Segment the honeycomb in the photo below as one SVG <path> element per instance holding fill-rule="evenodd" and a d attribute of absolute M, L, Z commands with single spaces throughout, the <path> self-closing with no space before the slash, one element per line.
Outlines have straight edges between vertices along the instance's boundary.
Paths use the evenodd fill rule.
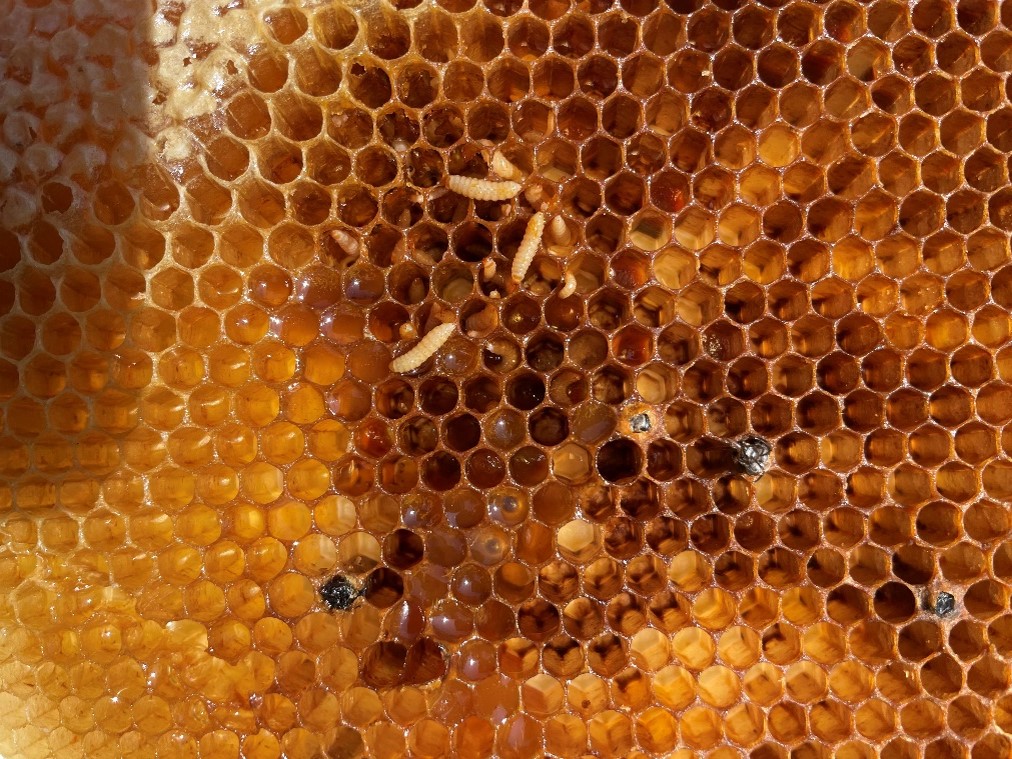
<path fill-rule="evenodd" d="M 222 1 L 0 0 L 0 512 L 0 755 L 7 757 L 423 758 L 996 759 L 1012 756 L 1012 317 L 1012 105 L 1012 4 L 989 1 L 487 0 Z M 472 201 L 446 189 L 449 174 L 486 179 L 496 149 L 525 176 L 515 201 Z M 409 374 L 391 373 L 390 361 L 447 318 L 459 328 L 436 356 Z M 522 283 L 508 278 L 527 220 L 542 209 L 554 222 Z M 754 477 L 737 464 L 747 441 L 772 449 Z"/>

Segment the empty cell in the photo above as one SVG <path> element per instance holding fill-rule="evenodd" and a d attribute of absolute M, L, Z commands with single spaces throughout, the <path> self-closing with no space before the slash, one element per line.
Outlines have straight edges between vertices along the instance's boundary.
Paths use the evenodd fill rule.
<path fill-rule="evenodd" d="M 642 54 L 626 60 L 622 67 L 622 79 L 624 87 L 634 95 L 640 98 L 645 99 L 657 92 L 664 79 L 664 67 L 660 59 L 648 54 Z"/>
<path fill-rule="evenodd" d="M 686 466 L 693 474 L 703 477 L 712 477 L 719 473 L 728 471 L 733 465 L 733 449 L 728 445 L 713 439 L 704 439 L 689 446 L 686 453 Z"/>
<path fill-rule="evenodd" d="M 752 162 L 755 153 L 754 140 L 751 134 L 745 132 L 739 127 L 731 127 L 722 131 L 715 141 L 714 148 L 715 156 L 720 163 L 732 169 L 742 168 Z M 721 168 L 709 168 L 700 173 L 694 183 L 693 196 L 706 205 L 713 207 L 726 205 L 731 199 L 734 178 Z M 765 205 L 775 194 L 769 186 L 763 187 L 763 180 L 777 184 L 778 177 L 762 167 L 755 167 L 741 181 L 741 188 L 747 199 L 758 205 Z M 655 198 L 659 194 L 654 192 Z M 664 203 L 657 203 L 663 207 Z"/>
<path fill-rule="evenodd" d="M 997 22 L 998 9 L 989 3 L 983 2 L 963 2 L 958 5 L 956 17 L 958 25 L 967 32 L 974 35 L 981 35 L 991 30 Z"/>
<path fill-rule="evenodd" d="M 769 359 L 779 356 L 786 350 L 788 343 L 788 334 L 786 326 L 779 322 L 768 318 L 764 318 L 751 325 L 748 334 L 748 344 L 753 351 L 760 356 Z"/>
<path fill-rule="evenodd" d="M 710 133 L 718 132 L 728 125 L 732 119 L 733 107 L 731 98 L 729 94 L 719 89 L 710 87 L 705 89 L 693 96 L 690 111 L 690 115 L 694 124 Z"/>
<path fill-rule="evenodd" d="M 266 48 L 253 57 L 250 62 L 247 74 L 251 85 L 260 92 L 271 93 L 278 91 L 285 83 L 289 74 L 289 63 L 283 55 L 276 49 Z"/>
<path fill-rule="evenodd" d="M 818 282 L 812 287 L 810 295 L 813 309 L 822 316 L 833 319 L 838 319 L 848 314 L 854 308 L 854 295 L 852 287 L 841 279 L 829 278 Z M 810 265 L 810 257 L 806 265 Z"/>
<path fill-rule="evenodd" d="M 685 393 L 691 400 L 703 403 L 707 403 L 719 397 L 723 388 L 723 371 L 717 364 L 707 361 L 698 361 L 684 373 L 682 386 Z"/>
<path fill-rule="evenodd" d="M 618 439 L 605 444 L 597 454 L 597 469 L 607 481 L 617 483 L 627 482 L 638 475 L 643 466 L 644 455 L 640 446 L 631 440 Z"/>
<path fill-rule="evenodd" d="M 753 358 L 746 357 L 736 361 L 728 371 L 727 382 L 728 391 L 736 397 L 748 400 L 756 398 L 767 391 L 769 382 L 768 372 L 762 362 Z"/>
<path fill-rule="evenodd" d="M 772 204 L 780 193 L 780 178 L 777 173 L 764 166 L 753 166 L 744 172 L 739 181 L 739 189 L 741 194 L 746 201 L 757 206 L 766 206 Z M 763 217 L 764 226 L 774 227 L 773 220 L 779 217 L 770 210 Z M 734 213 L 734 207 L 728 211 Z M 784 236 L 781 231 L 780 236 Z"/>
<path fill-rule="evenodd" d="M 736 46 L 731 45 L 720 51 L 715 58 L 713 72 L 716 83 L 729 90 L 737 90 L 741 88 L 751 80 L 754 69 L 753 59 L 751 53 Z"/>
<path fill-rule="evenodd" d="M 744 206 L 732 206 L 721 213 L 717 229 L 721 241 L 728 245 L 741 246 L 747 245 L 757 239 L 761 230 L 761 219 L 755 211 Z"/>
<path fill-rule="evenodd" d="M 601 23 L 598 32 L 599 46 L 606 52 L 613 56 L 621 58 L 632 52 L 636 45 L 638 33 L 638 26 L 632 19 L 625 17 L 618 13 L 613 13 L 604 18 Z"/>
<path fill-rule="evenodd" d="M 685 172 L 693 172 L 703 169 L 707 163 L 707 159 L 711 149 L 710 140 L 707 135 L 692 128 L 687 128 L 679 132 L 671 141 L 669 149 L 673 165 L 679 170 Z"/>
<path fill-rule="evenodd" d="M 999 100 L 1000 84 L 993 72 L 979 68 L 965 75 L 961 89 L 961 99 L 963 104 L 972 111 L 983 112 L 991 111 L 1000 104 Z M 986 59 L 989 53 L 994 53 L 997 49 L 997 44 L 989 49 L 986 40 L 982 51 Z"/>
<path fill-rule="evenodd" d="M 821 317 L 810 315 L 803 317 L 793 324 L 791 331 L 791 342 L 797 352 L 806 357 L 815 358 L 827 354 L 831 349 L 834 342 L 833 327 L 830 321 Z"/>
<path fill-rule="evenodd" d="M 605 201 L 610 208 L 624 215 L 631 215 L 640 210 L 643 206 L 645 189 L 642 181 L 631 174 L 621 173 L 606 184 L 605 193 Z"/>
<path fill-rule="evenodd" d="M 434 415 L 444 414 L 455 406 L 458 395 L 456 385 L 444 378 L 430 378 L 425 381 L 419 389 L 419 400 L 422 410 Z"/>
<path fill-rule="evenodd" d="M 730 203 L 734 194 L 734 179 L 732 174 L 720 168 L 710 167 L 697 174 L 693 184 L 693 197 L 704 206 L 713 209 L 722 208 Z"/>
<path fill-rule="evenodd" d="M 565 414 L 559 409 L 543 408 L 535 412 L 529 419 L 528 426 L 532 440 L 542 445 L 551 446 L 557 445 L 567 438 L 569 429 L 568 420 Z"/>
<path fill-rule="evenodd" d="M 610 520 L 606 528 L 604 542 L 604 548 L 608 554 L 617 559 L 628 559 L 639 551 L 642 546 L 642 529 L 626 517 L 618 517 Z M 632 619 L 628 614 L 635 610 L 637 614 L 636 620 L 636 626 L 642 626 L 642 612 L 637 608 L 640 602 L 627 594 L 623 594 L 609 602 L 608 613 L 609 619 L 624 619 L 628 621 Z"/>
<path fill-rule="evenodd" d="M 924 156 L 931 152 L 937 145 L 937 129 L 933 120 L 921 113 L 912 113 L 903 117 L 900 122 L 898 136 L 900 145 L 907 151 L 916 156 Z"/>
<path fill-rule="evenodd" d="M 609 98 L 604 105 L 601 112 L 601 124 L 603 129 L 614 138 L 621 140 L 629 138 L 643 125 L 643 114 L 640 102 L 626 96 L 616 94 Z"/>
<path fill-rule="evenodd" d="M 720 12 L 715 8 L 693 15 L 687 27 L 687 36 L 690 43 L 701 50 L 709 52 L 719 49 L 725 45 L 730 35 L 730 19 L 727 14 Z"/>
<path fill-rule="evenodd" d="M 897 135 L 895 121 L 872 111 L 856 119 L 851 127 L 850 138 L 855 148 L 866 156 L 883 156 L 896 147 Z M 862 184 L 868 181 L 869 173 L 855 172 L 848 186 L 848 191 L 855 195 L 861 191 Z M 867 104 L 863 98 L 856 101 L 854 110 L 864 110 Z M 891 183 L 897 178 L 890 178 Z"/>

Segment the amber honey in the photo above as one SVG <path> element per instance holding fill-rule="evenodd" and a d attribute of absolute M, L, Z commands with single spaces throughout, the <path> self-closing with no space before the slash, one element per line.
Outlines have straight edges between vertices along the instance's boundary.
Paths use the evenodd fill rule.
<path fill-rule="evenodd" d="M 0 753 L 5 757 L 391 757 L 814 759 L 1001 759 L 1012 755 L 1012 516 L 1011 192 L 1008 181 L 1012 10 L 991 0 L 780 2 L 469 0 L 130 5 L 1 0 L 0 163 Z M 471 201 L 445 189 L 449 174 L 486 179 L 496 149 L 525 176 L 516 201 Z M 443 320 L 460 327 L 436 356 L 408 374 L 391 373 L 390 360 Z M 559 218 L 520 285 L 510 283 L 510 266 L 533 210 Z M 751 477 L 736 464 L 734 446 L 749 435 L 770 443 L 769 469 Z"/>

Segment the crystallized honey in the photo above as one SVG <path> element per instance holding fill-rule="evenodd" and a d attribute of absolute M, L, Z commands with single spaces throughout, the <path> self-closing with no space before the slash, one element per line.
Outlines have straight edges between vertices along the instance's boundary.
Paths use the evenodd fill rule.
<path fill-rule="evenodd" d="M 0 757 L 421 758 L 1000 759 L 1012 756 L 1012 515 L 1012 373 L 1011 4 L 981 0 L 782 2 L 778 0 L 448 0 L 140 3 L 123 0 L 0 0 L 0 532 Z M 524 175 L 514 201 L 471 201 L 446 188 L 450 174 L 489 180 L 496 149 Z M 437 354 L 410 373 L 391 372 L 391 361 L 444 321 L 458 327 Z M 534 210 L 550 219 L 540 252 L 518 285 L 510 280 L 512 261 Z"/>

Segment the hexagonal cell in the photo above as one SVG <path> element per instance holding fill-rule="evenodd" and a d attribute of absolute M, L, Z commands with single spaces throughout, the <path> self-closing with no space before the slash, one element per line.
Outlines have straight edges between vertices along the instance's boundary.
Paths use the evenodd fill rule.
<path fill-rule="evenodd" d="M 708 136 L 689 128 L 680 131 L 673 139 L 670 145 L 669 151 L 672 157 L 672 162 L 677 169 L 684 172 L 692 172 L 702 169 L 706 164 L 707 156 L 710 151 L 710 142 Z"/>
<path fill-rule="evenodd" d="M 557 477 L 564 482 L 575 485 L 584 483 L 589 479 L 592 473 L 592 457 L 589 451 L 581 445 L 574 443 L 566 443 L 552 453 L 552 470 Z"/>
<path fill-rule="evenodd" d="M 692 123 L 709 133 L 718 132 L 730 123 L 732 116 L 733 101 L 731 96 L 724 90 L 709 86 L 693 96 L 690 114 Z M 724 74 L 730 73 L 725 70 Z"/>
<path fill-rule="evenodd" d="M 641 179 L 629 173 L 621 173 L 608 181 L 605 186 L 605 201 L 613 210 L 624 215 L 632 215 L 642 208 L 644 201 L 645 187 Z"/>
<path fill-rule="evenodd" d="M 761 220 L 757 212 L 745 206 L 735 205 L 723 210 L 717 228 L 718 236 L 723 243 L 734 246 L 745 246 L 757 239 L 761 231 Z"/>
<path fill-rule="evenodd" d="M 612 340 L 612 353 L 619 361 L 627 365 L 636 366 L 646 363 L 654 352 L 653 335 L 643 327 L 634 324 L 624 327 L 618 331 Z"/>
<path fill-rule="evenodd" d="M 753 166 L 744 172 L 739 181 L 739 189 L 741 194 L 746 201 L 757 206 L 766 206 L 772 204 L 780 193 L 780 176 L 776 173 L 764 166 Z"/>
<path fill-rule="evenodd" d="M 701 284 L 693 284 L 681 292 L 676 303 L 675 309 L 679 316 L 688 324 L 699 327 L 711 322 L 719 314 L 720 296 L 716 290 Z"/>
<path fill-rule="evenodd" d="M 591 396 L 602 403 L 614 405 L 619 404 L 631 397 L 632 391 L 632 377 L 630 372 L 621 367 L 614 365 L 607 365 L 594 373 L 591 379 Z"/>
<path fill-rule="evenodd" d="M 594 295 L 588 303 L 588 318 L 592 324 L 602 330 L 611 331 L 626 323 L 629 317 L 629 306 L 628 297 L 620 292 L 612 289 L 605 289 Z"/>
<path fill-rule="evenodd" d="M 713 362 L 707 361 L 698 361 L 689 369 L 685 373 L 683 377 L 683 390 L 689 399 L 702 403 L 709 403 L 721 395 L 723 388 L 723 372 L 719 366 Z"/>
<path fill-rule="evenodd" d="M 725 206 L 732 200 L 734 192 L 734 176 L 721 168 L 711 167 L 697 174 L 693 182 L 693 196 L 695 200 L 707 208 L 716 209 Z"/>

